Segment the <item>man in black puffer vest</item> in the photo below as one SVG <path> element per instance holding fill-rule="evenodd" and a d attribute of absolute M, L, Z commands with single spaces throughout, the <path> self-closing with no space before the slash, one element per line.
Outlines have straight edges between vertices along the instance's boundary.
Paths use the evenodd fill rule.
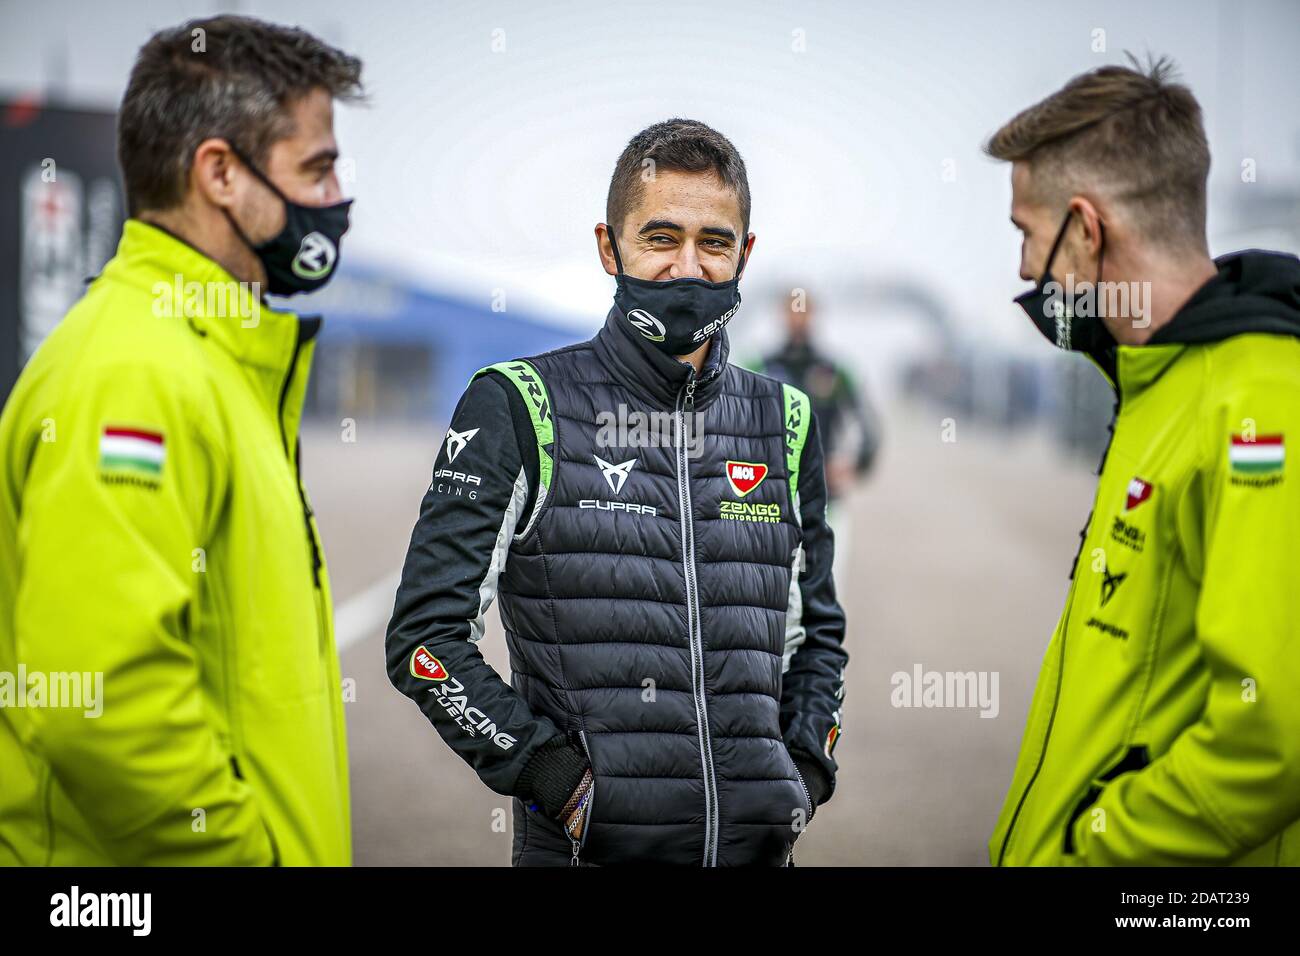
<path fill-rule="evenodd" d="M 748 182 L 742 159 L 728 139 L 701 123 L 674 118 L 634 136 L 617 164 L 596 242 L 605 270 L 617 277 L 616 303 L 594 339 L 542 355 L 500 363 L 477 372 L 457 406 L 414 530 L 385 647 L 393 685 L 417 702 L 444 740 L 494 792 L 514 796 L 514 865 L 662 863 L 711 866 L 788 864 L 798 835 L 834 790 L 845 664 L 844 615 L 836 600 L 820 438 L 806 394 L 728 363 L 726 325 L 739 308 L 738 280 L 753 246 Z M 498 596 L 511 659 L 509 685 L 484 661 L 477 647 L 489 605 Z"/>

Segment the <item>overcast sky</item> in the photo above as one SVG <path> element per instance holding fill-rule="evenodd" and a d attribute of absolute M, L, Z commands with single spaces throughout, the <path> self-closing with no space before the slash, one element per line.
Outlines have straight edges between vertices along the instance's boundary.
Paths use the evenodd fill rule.
<path fill-rule="evenodd" d="M 911 278 L 928 284 L 951 306 L 1007 340 L 1033 335 L 1009 299 L 1025 287 L 1017 272 L 1018 240 L 1008 221 L 1008 169 L 981 157 L 979 144 L 996 126 L 1082 70 L 1122 59 L 1124 49 L 1171 54 L 1206 109 L 1214 161 L 1212 228 L 1237 191 L 1262 186 L 1300 189 L 1300 4 L 1289 2 L 866 3 L 460 3 L 250 2 L 222 5 L 179 2 L 39 3 L 0 0 L 0 90 L 46 90 L 75 105 L 116 105 L 137 48 L 154 29 L 223 8 L 303 25 L 364 58 L 371 106 L 341 111 L 338 129 L 343 154 L 354 162 L 355 223 L 344 253 L 384 262 L 484 302 L 502 288 L 514 303 L 566 312 L 588 323 L 606 310 L 613 285 L 596 264 L 592 226 L 601 219 L 611 166 L 630 135 L 651 122 L 679 114 L 713 124 L 737 144 L 749 165 L 757 246 L 746 280 L 756 286 L 793 281 L 832 289 L 855 277 Z M 1240 183 L 1241 159 L 1255 159 L 1258 184 Z"/>

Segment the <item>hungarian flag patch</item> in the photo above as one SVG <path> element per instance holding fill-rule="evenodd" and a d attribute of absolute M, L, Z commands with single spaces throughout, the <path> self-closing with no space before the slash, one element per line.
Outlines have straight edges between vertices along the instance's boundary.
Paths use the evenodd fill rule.
<path fill-rule="evenodd" d="M 753 491 L 764 479 L 768 472 L 767 464 L 728 460 L 726 464 L 726 475 L 733 489 L 738 496 L 742 497 Z"/>
<path fill-rule="evenodd" d="M 410 672 L 415 678 L 431 681 L 443 681 L 448 679 L 449 675 L 442 663 L 423 646 L 419 646 L 413 654 L 410 663 Z"/>
<path fill-rule="evenodd" d="M 1282 434 L 1254 436 L 1252 441 L 1238 434 L 1233 434 L 1230 441 L 1229 459 L 1232 472 L 1243 474 L 1265 474 L 1283 470 L 1285 456 L 1284 439 Z"/>
<path fill-rule="evenodd" d="M 105 426 L 100 439 L 100 470 L 120 473 L 127 472 L 155 478 L 161 477 L 165 458 L 165 442 L 162 433 L 132 428 Z"/>

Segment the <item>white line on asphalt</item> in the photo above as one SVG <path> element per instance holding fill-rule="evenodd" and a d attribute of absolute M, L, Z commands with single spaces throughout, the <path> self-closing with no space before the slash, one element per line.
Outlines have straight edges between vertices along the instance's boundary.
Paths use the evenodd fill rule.
<path fill-rule="evenodd" d="M 340 653 L 353 644 L 385 626 L 392 612 L 400 577 L 400 570 L 383 577 L 337 606 L 334 617 L 334 626 L 336 649 Z"/>

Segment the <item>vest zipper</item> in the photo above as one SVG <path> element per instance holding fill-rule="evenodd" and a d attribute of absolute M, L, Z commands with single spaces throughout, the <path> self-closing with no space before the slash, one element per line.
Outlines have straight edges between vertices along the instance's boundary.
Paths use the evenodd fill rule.
<path fill-rule="evenodd" d="M 583 820 L 581 837 L 575 840 L 570 836 L 572 847 L 572 855 L 569 866 L 580 866 L 580 855 L 589 833 L 594 805 L 595 784 L 594 767 L 584 731 L 580 730 L 579 736 L 588 760 L 588 764 L 593 767 L 593 778 L 591 786 L 586 797 L 586 806 Z"/>
<path fill-rule="evenodd" d="M 692 508 L 689 484 L 689 460 L 684 438 L 685 416 L 693 412 L 696 372 L 692 366 L 686 383 L 678 397 L 676 446 L 678 488 L 683 538 L 683 564 L 687 595 L 688 642 L 691 654 L 692 684 L 705 788 L 706 829 L 703 866 L 716 866 L 719 821 L 718 817 L 716 785 L 704 685 L 705 678 L 696 575 Z"/>
<path fill-rule="evenodd" d="M 795 762 L 794 767 L 797 779 L 804 794 L 808 810 L 808 816 L 803 825 L 806 827 L 811 818 L 813 811 L 813 806 L 810 792 L 802 775 Z"/>

